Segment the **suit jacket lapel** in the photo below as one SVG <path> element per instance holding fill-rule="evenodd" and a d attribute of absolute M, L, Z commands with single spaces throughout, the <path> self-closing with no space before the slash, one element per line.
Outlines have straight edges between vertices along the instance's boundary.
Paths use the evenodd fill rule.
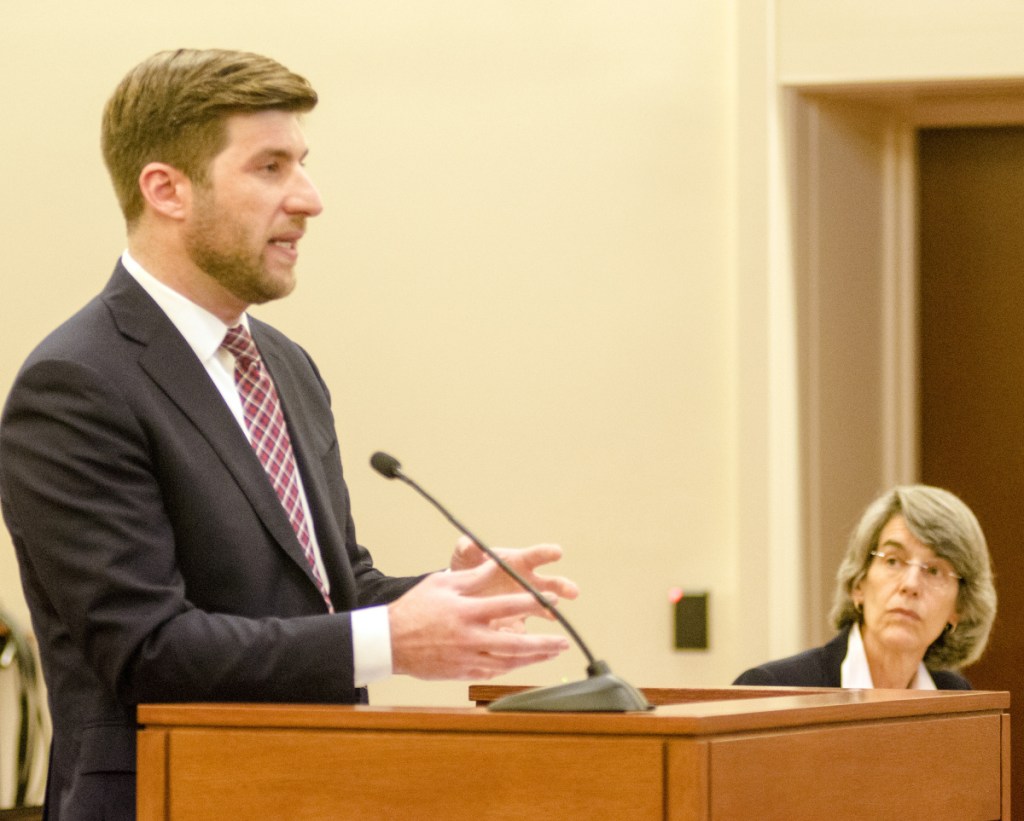
<path fill-rule="evenodd" d="M 309 389 L 289 365 L 274 336 L 264 332 L 259 321 L 250 321 L 250 327 L 262 357 L 271 374 L 281 402 L 308 503 L 314 518 L 314 525 L 322 560 L 331 583 L 333 601 L 338 604 L 355 601 L 356 589 L 354 577 L 344 551 L 345 540 L 333 511 L 338 502 L 329 498 L 323 471 L 323 462 L 335 444 L 334 430 L 325 427 L 323 418 L 311 410 L 306 399 Z"/>
<path fill-rule="evenodd" d="M 121 332 L 144 346 L 138 363 L 163 393 L 192 421 L 199 434 L 204 437 L 236 480 L 264 525 L 285 552 L 304 570 L 312 585 L 316 584 L 301 547 L 284 510 L 258 458 L 199 360 L 169 319 L 127 272 L 119 264 L 103 296 Z"/>
<path fill-rule="evenodd" d="M 848 642 L 851 627 L 847 626 L 821 648 L 823 682 L 822 686 L 841 687 L 841 667 L 848 651 Z"/>

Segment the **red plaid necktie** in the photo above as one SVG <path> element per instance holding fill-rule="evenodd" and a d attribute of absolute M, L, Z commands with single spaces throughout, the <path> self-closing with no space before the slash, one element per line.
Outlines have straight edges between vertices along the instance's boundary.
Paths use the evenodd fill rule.
<path fill-rule="evenodd" d="M 243 408 L 245 423 L 250 435 L 251 444 L 264 467 L 297 535 L 318 586 L 331 612 L 333 607 L 315 559 L 308 523 L 300 499 L 295 458 L 279 400 L 274 386 L 262 364 L 259 353 L 247 329 L 240 324 L 229 329 L 221 346 L 235 356 L 234 376 Z"/>

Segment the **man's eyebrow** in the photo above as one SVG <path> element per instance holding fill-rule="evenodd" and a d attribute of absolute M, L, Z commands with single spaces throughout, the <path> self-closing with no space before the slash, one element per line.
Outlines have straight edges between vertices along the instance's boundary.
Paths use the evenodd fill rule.
<path fill-rule="evenodd" d="M 254 156 L 254 161 L 260 161 L 266 159 L 280 159 L 289 160 L 297 158 L 300 163 L 305 160 L 309 154 L 308 148 L 296 157 L 296 155 L 292 150 L 281 148 L 266 148 L 258 151 Z"/>

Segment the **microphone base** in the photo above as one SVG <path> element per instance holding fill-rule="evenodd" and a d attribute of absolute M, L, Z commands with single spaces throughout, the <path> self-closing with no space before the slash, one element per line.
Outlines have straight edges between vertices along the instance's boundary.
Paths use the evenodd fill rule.
<path fill-rule="evenodd" d="M 533 689 L 503 697 L 489 704 L 486 708 L 491 711 L 526 712 L 636 712 L 650 710 L 654 708 L 639 691 L 613 674 L 603 661 L 595 661 L 588 668 L 588 678 L 581 681 Z"/>

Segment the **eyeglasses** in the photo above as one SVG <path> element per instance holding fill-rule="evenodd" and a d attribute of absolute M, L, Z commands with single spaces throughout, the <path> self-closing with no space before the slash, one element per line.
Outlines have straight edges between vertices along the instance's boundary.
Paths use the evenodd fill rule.
<path fill-rule="evenodd" d="M 870 555 L 878 560 L 877 564 L 888 577 L 895 578 L 901 577 L 908 572 L 911 567 L 917 567 L 920 571 L 920 577 L 924 585 L 933 589 L 940 589 L 944 588 L 954 581 L 962 581 L 962 577 L 955 573 L 949 564 L 943 560 L 928 562 L 921 562 L 910 559 L 899 553 L 889 552 L 873 551 Z"/>

